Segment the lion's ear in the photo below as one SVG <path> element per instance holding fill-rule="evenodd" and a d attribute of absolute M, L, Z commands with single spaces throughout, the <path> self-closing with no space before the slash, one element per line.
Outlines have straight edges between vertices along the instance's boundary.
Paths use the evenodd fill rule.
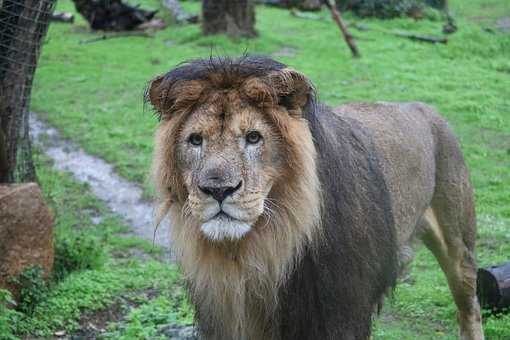
<path fill-rule="evenodd" d="M 163 112 L 163 89 L 162 84 L 164 80 L 164 76 L 162 75 L 153 79 L 150 83 L 146 92 L 145 97 L 146 101 L 150 102 L 151 104 L 157 112 L 160 118 Z"/>
<path fill-rule="evenodd" d="M 297 116 L 302 116 L 302 110 L 314 94 L 314 88 L 308 78 L 301 73 L 290 68 L 286 68 L 282 70 L 272 73 L 268 76 L 269 80 L 269 84 L 277 97 L 278 104 L 284 106 L 288 111 L 290 115 Z"/>
<path fill-rule="evenodd" d="M 203 93 L 205 86 L 204 82 L 197 80 L 171 79 L 165 76 L 160 76 L 152 80 L 146 92 L 146 98 L 153 106 L 157 112 L 160 118 L 170 119 L 176 113 L 187 111 L 198 102 Z"/>

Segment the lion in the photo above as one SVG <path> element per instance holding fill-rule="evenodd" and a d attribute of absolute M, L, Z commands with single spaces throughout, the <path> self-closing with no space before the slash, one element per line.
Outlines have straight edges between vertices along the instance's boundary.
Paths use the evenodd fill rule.
<path fill-rule="evenodd" d="M 476 297 L 476 266 L 474 253 L 476 229 L 472 187 L 458 142 L 445 121 L 429 106 L 419 103 L 397 103 L 349 104 L 333 109 L 319 103 L 312 82 L 301 73 L 277 61 L 261 56 L 244 56 L 239 58 L 218 57 L 190 61 L 152 80 L 145 94 L 160 120 L 155 137 L 154 182 L 160 198 L 160 217 L 169 216 L 173 248 L 187 283 L 199 333 L 205 339 L 231 340 L 248 339 L 370 339 L 372 320 L 385 296 L 395 285 L 401 268 L 411 259 L 410 252 L 415 241 L 420 239 L 433 252 L 445 274 L 457 308 L 461 339 L 483 339 L 479 304 Z"/>

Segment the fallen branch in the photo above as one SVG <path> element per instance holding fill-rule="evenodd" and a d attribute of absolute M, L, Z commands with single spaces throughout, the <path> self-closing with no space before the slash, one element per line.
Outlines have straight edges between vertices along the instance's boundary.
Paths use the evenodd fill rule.
<path fill-rule="evenodd" d="M 143 31 L 134 31 L 130 32 L 124 32 L 109 34 L 104 34 L 101 36 L 85 40 L 81 40 L 78 44 L 88 44 L 92 43 L 106 40 L 111 39 L 127 37 L 145 37 L 149 38 L 153 37 L 153 34 Z"/>
<path fill-rule="evenodd" d="M 374 29 L 362 24 L 355 23 L 351 26 L 354 28 L 361 31 L 367 31 L 371 30 L 391 35 L 395 36 L 409 39 L 415 41 L 425 42 L 432 43 L 436 44 L 437 43 L 447 44 L 448 40 L 447 36 L 434 36 L 418 34 L 408 32 L 400 31 L 390 31 L 382 29 Z"/>
<path fill-rule="evenodd" d="M 348 31 L 346 26 L 342 20 L 341 16 L 337 8 L 335 0 L 326 0 L 325 3 L 328 8 L 331 12 L 333 20 L 336 22 L 342 33 L 345 40 L 351 51 L 354 58 L 359 58 L 360 54 L 357 47 L 353 37 Z"/>
<path fill-rule="evenodd" d="M 449 38 L 445 37 L 441 37 L 425 35 L 416 34 L 412 33 L 397 31 L 393 31 L 389 33 L 391 34 L 400 37 L 407 38 L 411 40 L 425 42 L 433 43 L 434 44 L 438 43 L 447 44 Z"/>
<path fill-rule="evenodd" d="M 198 23 L 199 19 L 198 15 L 190 14 L 184 11 L 178 0 L 161 0 L 162 6 L 169 10 L 170 14 L 172 15 L 173 19 L 176 23 Z"/>

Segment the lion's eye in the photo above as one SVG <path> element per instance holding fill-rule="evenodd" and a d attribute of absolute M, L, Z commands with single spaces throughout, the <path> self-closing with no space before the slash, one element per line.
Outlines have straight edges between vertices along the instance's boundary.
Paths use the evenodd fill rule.
<path fill-rule="evenodd" d="M 201 135 L 196 133 L 194 133 L 190 135 L 188 139 L 189 143 L 195 146 L 199 146 L 202 145 L 203 139 Z"/>
<path fill-rule="evenodd" d="M 251 131 L 246 135 L 246 139 L 247 143 L 252 144 L 257 144 L 262 138 L 261 134 L 259 132 L 255 131 Z"/>

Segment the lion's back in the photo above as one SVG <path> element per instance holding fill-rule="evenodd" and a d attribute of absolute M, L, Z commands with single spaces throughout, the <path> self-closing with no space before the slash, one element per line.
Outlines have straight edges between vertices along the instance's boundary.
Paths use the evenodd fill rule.
<path fill-rule="evenodd" d="M 430 203 L 434 192 L 436 167 L 435 160 L 436 141 L 435 137 L 436 129 L 446 129 L 446 122 L 430 107 L 421 103 L 394 103 L 379 102 L 367 104 L 363 103 L 348 104 L 335 108 L 333 112 L 347 120 L 354 120 L 363 126 L 372 138 L 392 200 L 392 205 L 397 231 L 399 244 L 405 244 L 409 240 L 417 222 Z"/>

